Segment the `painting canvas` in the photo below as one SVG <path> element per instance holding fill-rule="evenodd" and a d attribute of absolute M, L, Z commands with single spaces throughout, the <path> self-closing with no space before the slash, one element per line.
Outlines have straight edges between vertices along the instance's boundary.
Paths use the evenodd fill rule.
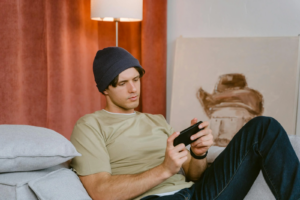
<path fill-rule="evenodd" d="M 213 133 L 216 145 L 221 146 L 226 146 L 239 129 L 246 123 L 253 118 L 257 116 L 271 116 L 278 120 L 288 133 L 292 135 L 295 134 L 298 96 L 299 66 L 298 60 L 299 50 L 299 37 L 284 37 L 240 38 L 187 38 L 179 37 L 176 42 L 175 61 L 173 72 L 173 80 L 170 119 L 170 124 L 178 131 L 182 130 L 190 125 L 191 119 L 195 117 L 200 121 L 210 121 L 210 127 Z"/>

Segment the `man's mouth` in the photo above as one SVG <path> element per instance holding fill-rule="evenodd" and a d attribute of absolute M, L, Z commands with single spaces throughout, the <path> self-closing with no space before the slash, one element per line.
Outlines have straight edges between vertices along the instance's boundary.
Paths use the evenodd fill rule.
<path fill-rule="evenodd" d="M 138 96 L 137 95 L 135 96 L 128 98 L 133 101 L 137 100 Z"/>

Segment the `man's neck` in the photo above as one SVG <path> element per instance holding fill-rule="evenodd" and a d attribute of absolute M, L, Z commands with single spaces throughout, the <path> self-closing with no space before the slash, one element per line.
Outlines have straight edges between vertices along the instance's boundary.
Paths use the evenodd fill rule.
<path fill-rule="evenodd" d="M 111 113 L 122 114 L 130 114 L 135 113 L 134 109 L 127 110 L 120 108 L 111 108 L 107 106 L 103 109 Z"/>
<path fill-rule="evenodd" d="M 135 113 L 122 113 L 110 112 L 104 109 L 102 110 L 105 111 L 107 113 L 115 115 L 134 115 L 137 113 L 133 112 Z"/>

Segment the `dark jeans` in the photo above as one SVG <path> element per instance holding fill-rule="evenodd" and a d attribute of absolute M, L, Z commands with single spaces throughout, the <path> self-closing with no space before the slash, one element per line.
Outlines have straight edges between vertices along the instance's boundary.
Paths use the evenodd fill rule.
<path fill-rule="evenodd" d="M 289 200 L 296 200 L 300 199 L 300 163 L 292 147 L 288 137 L 285 131 L 282 127 L 275 119 L 268 117 L 256 117 L 248 122 L 234 137 L 225 149 L 206 170 L 201 177 L 192 187 L 183 189 L 173 195 L 164 196 L 160 197 L 153 195 L 142 198 L 142 200 L 158 199 L 159 200 L 186 200 L 190 199 L 197 200 L 236 200 L 243 199 L 246 195 L 261 170 L 266 181 L 276 199 Z"/>

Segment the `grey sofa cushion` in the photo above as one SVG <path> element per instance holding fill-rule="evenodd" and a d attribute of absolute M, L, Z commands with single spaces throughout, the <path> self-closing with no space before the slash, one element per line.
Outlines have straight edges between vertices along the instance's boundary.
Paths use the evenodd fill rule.
<path fill-rule="evenodd" d="M 72 143 L 60 134 L 52 130 L 40 127 L 31 126 L 27 125 L 0 125 L 0 145 L 1 149 L 0 154 L 0 173 L 6 172 L 23 171 L 28 171 L 42 169 L 57 165 L 71 159 L 76 156 L 82 155 L 78 153 Z"/>
<path fill-rule="evenodd" d="M 60 169 L 47 175 L 29 182 L 29 186 L 34 192 L 40 200 L 48 200 L 52 199 L 59 200 L 93 200 L 89 196 L 78 177 L 72 170 L 68 169 Z"/>
<path fill-rule="evenodd" d="M 28 182 L 44 176 L 56 170 L 63 168 L 67 168 L 67 164 L 64 163 L 53 167 L 42 170 L 26 172 L 24 172 L 4 173 L 0 174 L 0 200 L 36 200 L 38 199 L 34 193 L 28 186 Z"/>

